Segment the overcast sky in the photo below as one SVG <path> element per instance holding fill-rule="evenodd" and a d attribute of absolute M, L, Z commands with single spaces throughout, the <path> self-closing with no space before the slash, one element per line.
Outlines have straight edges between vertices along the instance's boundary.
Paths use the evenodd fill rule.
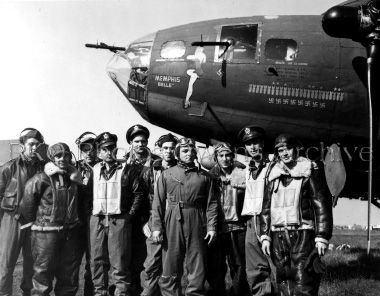
<path fill-rule="evenodd" d="M 149 0 L 127 1 L 106 1 L 86 1 L 0 2 L 0 57 L 1 61 L 0 82 L 1 113 L 0 120 L 0 139 L 13 139 L 18 137 L 20 131 L 26 127 L 34 127 L 40 129 L 48 143 L 63 141 L 71 145 L 79 134 L 88 130 L 97 133 L 108 131 L 116 133 L 120 139 L 120 145 L 126 145 L 125 134 L 126 129 L 137 122 L 152 128 L 152 144 L 164 131 L 145 122 L 127 101 L 107 75 L 105 68 L 112 55 L 109 51 L 84 48 L 84 43 L 94 43 L 98 41 L 123 46 L 140 37 L 157 30 L 191 22 L 217 18 L 270 14 L 320 14 L 340 1 L 324 0 L 271 0 L 175 0 L 165 1 Z"/>
<path fill-rule="evenodd" d="M 63 141 L 74 147 L 74 140 L 84 131 L 91 131 L 97 134 L 104 131 L 116 133 L 120 139 L 119 146 L 126 147 L 125 132 L 131 125 L 139 123 L 147 126 L 152 131 L 151 144 L 166 131 L 144 121 L 128 102 L 107 75 L 105 68 L 112 55 L 110 51 L 86 49 L 83 44 L 100 41 L 116 45 L 125 46 L 133 40 L 160 29 L 196 21 L 219 18 L 257 15 L 302 14 L 320 14 L 341 1 L 327 0 L 184 0 L 159 1 L 155 0 L 117 1 L 106 1 L 84 1 L 0 2 L 0 98 L 1 102 L 0 129 L 0 139 L 16 139 L 24 127 L 34 127 L 40 130 L 49 144 Z M 359 205 L 343 199 L 335 212 L 339 224 L 365 223 L 365 207 L 360 211 L 355 211 L 363 202 Z M 379 210 L 373 222 L 379 224 Z M 353 216 L 359 212 L 358 217 Z"/>

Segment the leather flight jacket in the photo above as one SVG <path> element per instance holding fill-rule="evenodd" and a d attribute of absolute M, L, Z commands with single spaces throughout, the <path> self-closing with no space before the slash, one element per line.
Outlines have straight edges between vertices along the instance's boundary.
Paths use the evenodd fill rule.
<path fill-rule="evenodd" d="M 305 221 L 311 221 L 315 234 L 316 238 L 320 238 L 327 241 L 331 238 L 333 227 L 332 204 L 332 199 L 327 186 L 323 171 L 316 166 L 311 169 L 310 177 L 303 177 L 300 193 L 299 202 L 299 206 L 300 222 Z M 265 188 L 262 212 L 260 216 L 261 232 L 259 235 L 269 237 L 271 228 L 271 205 L 273 192 L 275 188 L 276 179 L 268 182 L 267 186 Z M 281 176 L 279 182 L 283 182 L 286 178 L 289 183 L 289 177 Z M 303 226 L 301 225 L 292 225 L 296 228 Z"/>
<path fill-rule="evenodd" d="M 78 207 L 78 197 L 77 184 L 69 179 L 69 176 L 63 175 L 64 180 L 63 184 L 59 179 L 59 174 L 55 174 L 49 177 L 46 173 L 39 173 L 29 180 L 25 188 L 25 194 L 20 206 L 20 212 L 22 216 L 22 224 L 33 223 L 32 229 L 44 231 L 59 230 L 66 228 L 71 228 L 79 224 Z"/>
<path fill-rule="evenodd" d="M 26 161 L 22 155 L 16 158 L 9 161 L 3 165 L 0 175 L 0 195 L 1 209 L 7 211 L 17 211 L 24 194 L 25 185 L 28 179 L 30 179 L 35 174 L 43 171 L 43 163 L 39 161 Z"/>

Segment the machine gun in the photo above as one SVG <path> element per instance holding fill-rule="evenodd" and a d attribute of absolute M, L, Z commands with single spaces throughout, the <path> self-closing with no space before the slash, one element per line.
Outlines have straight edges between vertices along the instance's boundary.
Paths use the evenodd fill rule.
<path fill-rule="evenodd" d="M 124 47 L 112 46 L 105 44 L 107 43 L 99 42 L 101 43 L 93 44 L 85 44 L 85 46 L 89 48 L 102 49 L 110 50 L 112 52 L 116 53 L 118 51 L 124 51 L 127 49 Z"/>

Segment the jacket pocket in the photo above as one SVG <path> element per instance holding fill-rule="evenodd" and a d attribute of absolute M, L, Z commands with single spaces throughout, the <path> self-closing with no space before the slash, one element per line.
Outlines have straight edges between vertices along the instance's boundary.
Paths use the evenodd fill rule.
<path fill-rule="evenodd" d="M 14 210 L 16 207 L 17 196 L 17 192 L 16 191 L 12 192 L 7 192 L 7 190 L 4 194 L 1 204 L 1 208 L 7 210 Z"/>

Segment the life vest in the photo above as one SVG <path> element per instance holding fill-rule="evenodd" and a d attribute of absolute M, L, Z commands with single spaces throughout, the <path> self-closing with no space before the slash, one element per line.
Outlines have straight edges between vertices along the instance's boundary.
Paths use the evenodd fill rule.
<path fill-rule="evenodd" d="M 279 181 L 279 186 L 277 191 L 272 193 L 271 202 L 271 222 L 272 226 L 300 225 L 300 210 L 299 206 L 300 200 L 300 195 L 303 178 L 298 178 L 292 180 L 286 187 Z"/>
<path fill-rule="evenodd" d="M 262 169 L 260 173 L 255 180 L 250 175 L 249 169 L 246 170 L 246 188 L 244 202 L 242 211 L 242 215 L 247 215 L 252 216 L 260 214 L 262 210 L 263 198 L 264 194 L 265 178 L 267 171 L 269 167 L 269 164 L 265 164 L 267 165 Z"/>
<path fill-rule="evenodd" d="M 103 176 L 100 173 L 101 167 L 101 163 L 97 163 L 93 168 L 94 174 L 93 187 L 94 191 L 93 200 L 93 215 L 109 215 L 120 214 L 121 212 L 120 205 L 121 207 L 121 181 L 122 173 L 124 169 L 126 163 L 123 163 L 121 168 L 117 169 L 113 175 L 109 180 L 105 180 Z"/>

